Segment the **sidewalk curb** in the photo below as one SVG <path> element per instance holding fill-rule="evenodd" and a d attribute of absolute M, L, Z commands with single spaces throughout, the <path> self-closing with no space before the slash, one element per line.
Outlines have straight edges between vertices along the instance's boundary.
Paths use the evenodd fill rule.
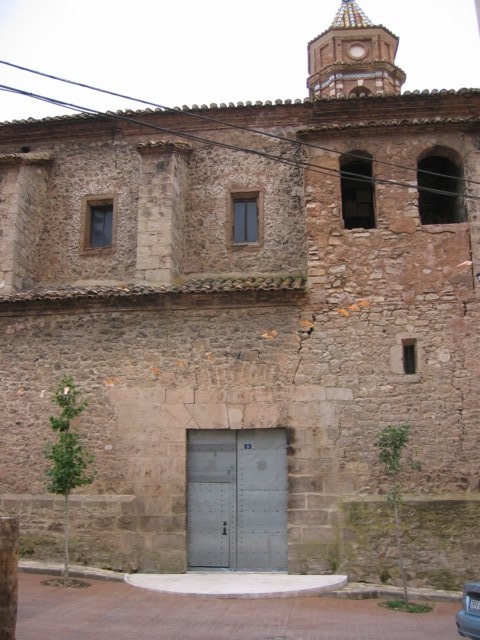
<path fill-rule="evenodd" d="M 340 589 L 318 594 L 316 597 L 329 597 L 341 599 L 361 600 L 368 599 L 382 599 L 403 598 L 403 589 L 395 586 L 349 582 L 346 586 Z M 408 589 L 409 598 L 416 601 L 439 602 L 456 602 L 461 603 L 463 592 L 455 591 L 436 590 L 427 588 L 412 588 Z M 124 582 L 126 573 L 77 565 L 69 565 L 69 576 L 76 577 Z M 42 562 L 29 560 L 20 560 L 18 566 L 19 572 L 36 574 L 61 575 L 64 567 L 63 563 Z"/>
<path fill-rule="evenodd" d="M 123 582 L 125 573 L 78 565 L 69 565 L 69 576 L 75 577 L 119 581 Z M 18 566 L 19 572 L 37 574 L 62 575 L 64 567 L 63 563 L 55 563 L 24 560 L 20 560 Z"/>
<path fill-rule="evenodd" d="M 350 582 L 342 589 L 329 592 L 325 596 L 343 599 L 353 599 L 357 600 L 368 599 L 403 599 L 403 588 L 387 585 L 379 585 L 364 583 L 358 583 Z M 437 602 L 456 602 L 461 603 L 462 599 L 462 591 L 456 591 L 437 590 L 429 588 L 419 588 L 412 587 L 408 588 L 408 598 L 416 601 Z"/>

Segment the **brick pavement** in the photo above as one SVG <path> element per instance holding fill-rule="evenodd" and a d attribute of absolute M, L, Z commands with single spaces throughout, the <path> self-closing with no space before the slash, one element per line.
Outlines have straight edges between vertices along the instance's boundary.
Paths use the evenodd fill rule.
<path fill-rule="evenodd" d="M 135 588 L 123 583 L 92 579 L 90 588 L 83 589 L 66 589 L 41 585 L 44 575 L 20 573 L 19 578 L 19 605 L 16 640 L 261 640 L 424 640 L 432 638 L 436 640 L 454 640 L 459 638 L 455 627 L 454 614 L 459 607 L 457 603 L 445 602 L 435 603 L 433 612 L 428 614 L 407 614 L 380 609 L 376 600 L 349 600 L 321 597 L 270 599 L 223 599 L 166 595 Z"/>

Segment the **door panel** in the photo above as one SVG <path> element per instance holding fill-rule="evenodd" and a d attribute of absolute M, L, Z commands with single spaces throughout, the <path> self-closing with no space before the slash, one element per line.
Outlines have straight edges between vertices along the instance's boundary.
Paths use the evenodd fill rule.
<path fill-rule="evenodd" d="M 231 506 L 230 495 L 230 485 L 225 483 L 190 483 L 188 489 L 189 544 L 188 548 L 189 562 L 190 566 L 219 567 L 228 568 L 230 564 L 230 548 L 229 523 Z"/>
<path fill-rule="evenodd" d="M 284 430 L 276 429 L 240 432 L 238 440 L 237 493 L 238 538 L 237 543 L 237 565 L 238 569 L 263 570 L 287 570 L 287 506 L 288 496 L 287 485 L 286 434 Z"/>
<path fill-rule="evenodd" d="M 187 477 L 188 483 L 188 564 L 192 567 L 231 567 L 231 549 L 235 542 L 235 518 L 236 444 L 235 433 L 230 431 L 195 430 L 189 432 Z"/>

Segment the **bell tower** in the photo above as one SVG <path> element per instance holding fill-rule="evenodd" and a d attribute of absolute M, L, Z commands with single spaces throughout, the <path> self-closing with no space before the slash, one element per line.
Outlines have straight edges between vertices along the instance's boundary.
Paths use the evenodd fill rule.
<path fill-rule="evenodd" d="M 376 26 L 368 18 L 355 0 L 343 0 L 329 29 L 313 40 L 308 45 L 309 75 L 307 82 L 310 98 L 359 96 L 394 93 L 399 94 L 407 76 L 395 63 L 399 38 L 381 25 Z"/>

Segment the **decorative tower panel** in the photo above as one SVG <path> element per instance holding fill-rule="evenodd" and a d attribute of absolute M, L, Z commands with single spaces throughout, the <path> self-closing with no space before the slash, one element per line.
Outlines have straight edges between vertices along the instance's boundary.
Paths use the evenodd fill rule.
<path fill-rule="evenodd" d="M 307 83 L 311 99 L 326 97 L 358 96 L 390 93 L 399 94 L 406 77 L 404 72 L 395 65 L 395 60 L 399 39 L 382 25 L 375 26 L 365 14 L 355 0 L 343 0 L 341 5 L 329 29 L 310 42 L 308 47 L 309 63 L 309 75 Z"/>

